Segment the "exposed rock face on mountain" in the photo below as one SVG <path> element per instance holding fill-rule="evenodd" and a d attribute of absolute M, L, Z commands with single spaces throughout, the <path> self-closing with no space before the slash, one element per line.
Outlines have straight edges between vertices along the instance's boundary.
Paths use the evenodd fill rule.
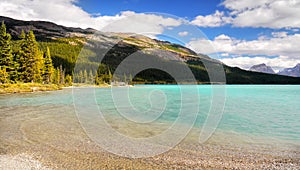
<path fill-rule="evenodd" d="M 255 65 L 250 68 L 249 70 L 252 71 L 258 72 L 271 74 L 275 74 L 274 70 L 269 66 L 265 65 L 267 64 L 262 63 L 262 64 Z"/>
<path fill-rule="evenodd" d="M 295 77 L 300 77 L 300 63 L 298 63 L 295 67 L 291 68 L 287 68 L 279 72 L 278 74 L 283 75 Z"/>
<path fill-rule="evenodd" d="M 143 48 L 152 48 L 152 50 L 147 52 L 152 53 L 158 54 L 155 49 L 165 50 L 179 56 L 185 60 L 185 57 L 190 56 L 196 57 L 195 56 L 211 59 L 207 56 L 201 54 L 197 54 L 193 51 L 183 46 L 165 41 L 156 40 L 142 35 L 137 35 L 133 34 L 125 33 L 101 32 L 91 28 L 86 29 L 67 27 L 55 24 L 55 23 L 44 21 L 25 21 L 13 19 L 8 17 L 0 16 L 0 22 L 4 21 L 6 25 L 8 31 L 16 41 L 22 30 L 26 33 L 31 30 L 33 31 L 35 35 L 37 40 L 41 41 L 45 41 L 52 40 L 58 38 L 66 38 L 81 37 L 89 39 L 93 39 L 99 42 L 99 41 L 103 42 L 103 47 L 110 43 L 114 44 L 122 39 L 123 45 L 131 45 Z"/>
<path fill-rule="evenodd" d="M 55 37 L 58 38 L 65 37 L 69 37 L 73 35 L 71 34 L 93 34 L 96 30 L 90 28 L 86 29 L 76 28 L 67 27 L 55 24 L 50 22 L 44 21 L 26 21 L 16 20 L 11 18 L 0 16 L 0 22 L 4 21 L 7 27 L 8 32 L 12 35 L 13 39 L 17 39 L 23 29 L 26 32 L 30 31 L 28 30 L 33 30 L 38 40 L 46 39 Z"/>

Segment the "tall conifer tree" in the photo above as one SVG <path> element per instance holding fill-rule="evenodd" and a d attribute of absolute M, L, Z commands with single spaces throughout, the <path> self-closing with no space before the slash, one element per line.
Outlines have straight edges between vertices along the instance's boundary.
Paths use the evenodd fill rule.
<path fill-rule="evenodd" d="M 42 78 L 43 69 L 43 65 L 44 63 L 42 55 L 38 47 L 33 31 L 30 31 L 26 36 L 24 41 L 22 44 L 20 51 L 20 58 L 22 61 L 22 77 L 21 79 L 25 82 L 41 82 Z"/>
<path fill-rule="evenodd" d="M 17 69 L 18 75 L 17 81 L 25 81 L 26 73 L 25 75 L 26 65 L 26 55 L 24 51 L 26 43 L 26 33 L 25 35 L 24 31 L 23 29 L 19 37 L 21 39 L 18 42 L 18 47 L 19 47 L 18 51 L 15 56 L 15 60 L 18 65 Z"/>
<path fill-rule="evenodd" d="M 51 75 L 52 76 L 54 72 L 54 68 L 52 64 L 52 61 L 49 48 L 47 46 L 47 49 L 45 53 L 44 54 L 44 80 L 46 83 L 50 83 L 51 79 Z"/>
<path fill-rule="evenodd" d="M 13 71 L 13 63 L 12 59 L 13 59 L 11 43 L 11 35 L 6 32 L 6 27 L 3 21 L 0 28 L 0 65 L 7 73 L 11 73 L 9 72 Z"/>

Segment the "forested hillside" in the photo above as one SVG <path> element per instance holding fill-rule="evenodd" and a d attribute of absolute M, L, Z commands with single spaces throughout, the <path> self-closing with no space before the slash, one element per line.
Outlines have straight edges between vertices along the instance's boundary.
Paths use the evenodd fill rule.
<path fill-rule="evenodd" d="M 62 66 L 54 68 L 53 64 L 52 59 L 49 47 L 45 46 L 44 45 L 42 49 L 40 44 L 36 41 L 33 31 L 30 31 L 26 34 L 22 31 L 19 36 L 19 40 L 13 41 L 11 39 L 11 34 L 7 33 L 5 24 L 2 22 L 0 30 L 0 83 L 4 84 L 11 83 L 16 83 L 20 82 L 27 83 L 39 83 L 48 84 L 52 83 L 57 84 L 71 83 L 71 76 L 65 74 L 65 71 Z"/>
<path fill-rule="evenodd" d="M 198 55 L 191 50 L 182 46 L 168 42 L 151 39 L 145 36 L 120 33 L 103 33 L 99 32 L 97 38 L 93 37 L 94 29 L 83 30 L 78 28 L 68 28 L 47 22 L 35 21 L 20 21 L 2 17 L 3 21 L 8 22 L 8 29 L 5 28 L 5 23 L 2 24 L 0 35 L 0 70 L 1 74 L 0 81 L 2 83 L 31 82 L 47 84 L 71 84 L 72 82 L 81 83 L 97 84 L 110 83 L 117 67 L 129 56 L 135 53 L 139 56 L 154 58 L 165 64 L 170 63 L 174 61 L 186 63 L 193 73 L 199 83 L 209 83 L 210 81 L 205 67 L 203 62 L 223 67 L 226 74 L 226 83 L 231 84 L 300 84 L 300 78 L 295 78 L 284 76 L 253 72 L 227 66 L 219 62 L 204 55 Z M 161 84 L 170 83 L 176 83 L 174 79 L 167 73 L 157 69 L 147 69 L 134 76 L 130 75 L 120 74 L 114 76 L 115 80 L 130 83 L 157 83 Z M 138 61 L 132 61 L 137 65 L 143 64 Z M 9 34 L 13 34 L 13 37 Z"/>

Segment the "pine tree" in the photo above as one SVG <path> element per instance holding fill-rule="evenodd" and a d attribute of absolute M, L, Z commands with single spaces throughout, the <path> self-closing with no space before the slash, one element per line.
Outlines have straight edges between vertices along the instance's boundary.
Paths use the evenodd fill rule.
<path fill-rule="evenodd" d="M 111 84 L 112 80 L 113 77 L 111 72 L 108 66 L 108 79 L 107 83 Z"/>
<path fill-rule="evenodd" d="M 20 51 L 19 57 L 21 61 L 22 66 L 22 75 L 21 79 L 25 82 L 41 82 L 42 78 L 43 68 L 44 61 L 35 38 L 33 31 L 31 31 L 26 35 L 25 39 L 22 44 Z"/>
<path fill-rule="evenodd" d="M 19 79 L 19 74 L 18 70 L 19 68 L 19 63 L 17 61 L 17 55 L 13 55 L 13 58 L 11 66 L 10 74 L 9 78 L 10 76 L 10 81 L 14 83 L 18 81 Z"/>
<path fill-rule="evenodd" d="M 15 61 L 18 65 L 17 69 L 15 70 L 19 73 L 18 74 L 17 80 L 20 81 L 25 82 L 26 78 L 25 69 L 26 71 L 26 62 L 27 60 L 26 55 L 24 51 L 26 44 L 26 33 L 25 35 L 24 31 L 23 29 L 19 37 L 20 39 L 18 43 L 19 48 L 18 51 L 15 56 Z"/>
<path fill-rule="evenodd" d="M 59 73 L 60 77 L 59 83 L 61 84 L 64 84 L 65 82 L 64 77 L 65 79 L 65 71 L 63 69 L 62 65 L 60 65 L 59 70 L 60 75 Z"/>
<path fill-rule="evenodd" d="M 124 77 L 124 82 L 127 83 L 127 77 L 125 73 L 124 74 L 123 79 Z"/>
<path fill-rule="evenodd" d="M 66 78 L 66 84 L 70 86 L 72 85 L 72 77 L 68 74 L 67 73 L 65 80 Z"/>
<path fill-rule="evenodd" d="M 11 43 L 11 35 L 6 32 L 6 27 L 4 23 L 3 21 L 2 24 L 0 28 L 0 67 L 1 65 L 3 70 L 4 68 L 6 73 L 11 73 L 9 72 L 13 71 L 13 66 L 12 59 L 13 59 Z"/>
<path fill-rule="evenodd" d="M 90 84 L 94 84 L 95 82 L 93 72 L 91 69 L 89 72 L 88 78 L 89 80 L 88 81 Z"/>
<path fill-rule="evenodd" d="M 38 46 L 38 44 L 35 38 L 33 31 L 30 31 L 27 36 L 28 36 L 27 40 L 30 46 L 31 43 L 32 45 L 32 52 L 34 59 L 34 74 L 33 81 L 36 82 L 42 82 L 42 78 L 44 65 L 44 61 L 43 56 Z"/>
<path fill-rule="evenodd" d="M 44 54 L 44 80 L 46 83 L 50 83 L 51 79 L 51 75 L 52 76 L 54 72 L 54 68 L 52 64 L 52 61 L 49 48 L 47 46 L 47 49 L 45 53 Z"/>
<path fill-rule="evenodd" d="M 102 83 L 102 79 L 101 79 L 99 74 L 97 70 L 95 78 L 95 84 L 98 85 Z"/>
<path fill-rule="evenodd" d="M 7 72 L 6 73 L 6 68 L 2 68 L 0 65 L 0 84 L 7 83 L 8 81 L 8 76 L 9 76 Z"/>
<path fill-rule="evenodd" d="M 130 73 L 129 80 L 129 84 L 132 84 L 133 78 L 131 74 Z"/>
<path fill-rule="evenodd" d="M 79 72 L 78 79 L 79 77 L 79 83 L 83 83 L 83 73 L 81 69 Z"/>
<path fill-rule="evenodd" d="M 73 71 L 72 73 L 73 77 L 73 81 L 74 83 L 78 83 L 79 81 L 78 73 L 76 73 Z"/>
<path fill-rule="evenodd" d="M 88 75 L 86 69 L 85 69 L 83 73 L 83 83 L 88 83 Z"/>
<path fill-rule="evenodd" d="M 60 81 L 61 77 L 60 72 L 60 69 L 58 68 L 56 69 L 55 70 L 55 76 L 53 78 L 53 83 L 58 84 L 62 83 Z"/>

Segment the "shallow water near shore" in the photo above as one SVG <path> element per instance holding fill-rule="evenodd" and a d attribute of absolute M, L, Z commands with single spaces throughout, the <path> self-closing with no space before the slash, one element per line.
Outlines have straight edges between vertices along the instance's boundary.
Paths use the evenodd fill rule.
<path fill-rule="evenodd" d="M 145 168 L 158 169 L 181 168 L 185 169 L 210 168 L 240 168 L 244 169 L 251 168 L 300 168 L 300 86 L 286 86 L 266 85 L 262 86 L 252 85 L 225 85 L 226 97 L 223 116 L 214 134 L 203 144 L 199 144 L 199 135 L 211 106 L 212 94 L 212 85 L 201 85 L 197 87 L 199 91 L 199 114 L 191 130 L 181 143 L 171 150 L 160 155 L 148 158 L 133 159 L 121 157 L 107 152 L 87 135 L 79 122 L 75 111 L 73 99 L 74 95 L 73 90 L 77 90 L 76 95 L 82 95 L 82 102 L 86 101 L 84 88 L 66 89 L 59 91 L 0 95 L 0 155 L 8 155 L 27 154 L 42 162 L 46 166 L 55 169 L 75 168 L 80 169 L 109 169 L 114 168 L 141 169 Z M 130 101 L 138 112 L 145 113 L 159 103 L 151 103 L 151 93 L 158 95 L 164 104 L 163 112 L 153 122 L 145 123 L 138 123 L 127 119 L 118 112 L 111 96 L 111 88 L 96 88 L 94 93 L 96 102 L 106 120 L 113 129 L 126 136 L 137 138 L 146 138 L 161 134 L 172 125 L 178 116 L 182 104 L 193 107 L 193 98 L 181 103 L 180 89 L 176 86 L 151 85 L 130 87 Z M 118 95 L 125 87 L 115 88 L 114 94 Z M 93 118 L 91 113 L 91 124 L 98 123 Z M 131 111 L 128 107 L 122 106 L 123 111 Z M 89 108 L 90 113 L 100 111 Z M 182 86 L 187 90 L 190 86 Z M 120 140 L 119 145 L 125 145 Z M 154 107 L 154 110 L 160 110 Z"/>

